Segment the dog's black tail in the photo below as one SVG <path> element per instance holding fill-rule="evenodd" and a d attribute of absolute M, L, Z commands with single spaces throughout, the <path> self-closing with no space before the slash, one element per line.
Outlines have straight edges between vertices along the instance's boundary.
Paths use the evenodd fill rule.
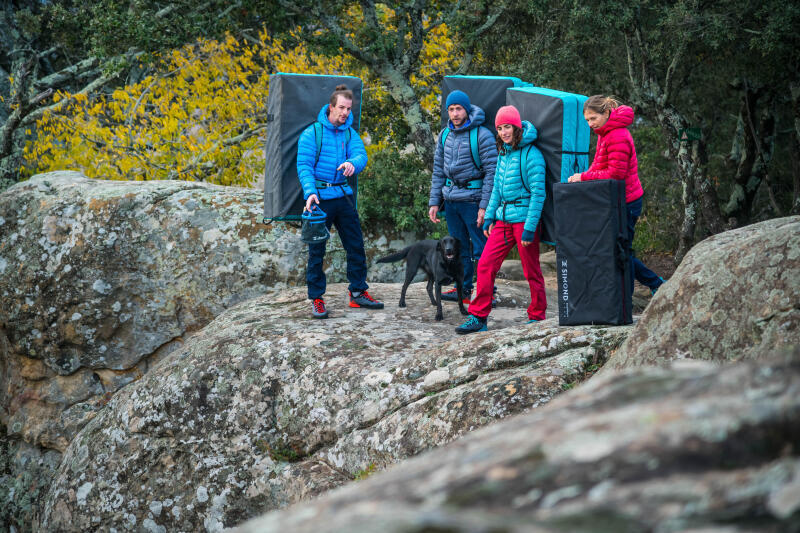
<path fill-rule="evenodd" d="M 377 260 L 376 263 L 388 263 L 400 261 L 406 257 L 411 247 L 409 246 L 400 251 L 386 256 Z"/>

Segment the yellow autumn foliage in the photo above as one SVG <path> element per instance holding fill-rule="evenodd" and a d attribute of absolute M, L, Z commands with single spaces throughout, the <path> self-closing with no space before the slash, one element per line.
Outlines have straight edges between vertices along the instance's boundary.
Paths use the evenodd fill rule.
<path fill-rule="evenodd" d="M 328 58 L 311 53 L 301 46 L 288 49 L 262 31 L 255 43 L 240 41 L 229 35 L 223 40 L 201 41 L 164 55 L 159 61 L 158 71 L 135 84 L 116 89 L 110 94 L 87 98 L 80 94 L 59 113 L 46 114 L 37 124 L 38 137 L 25 148 L 25 174 L 64 169 L 81 170 L 86 176 L 104 179 L 135 180 L 177 179 L 231 185 L 249 185 L 264 172 L 263 141 L 266 125 L 269 73 L 279 71 L 312 73 L 364 75 L 346 64 L 342 57 Z M 54 103 L 68 95 L 56 93 L 53 98 Z"/>
<path fill-rule="evenodd" d="M 54 103 L 73 95 L 72 101 L 56 113 L 45 114 L 37 123 L 37 136 L 24 147 L 23 175 L 64 169 L 79 170 L 89 177 L 118 180 L 147 180 L 176 179 L 230 185 L 249 185 L 263 176 L 269 74 L 275 72 L 299 72 L 313 74 L 346 74 L 360 77 L 371 90 L 365 92 L 365 98 L 388 99 L 389 95 L 364 68 L 355 67 L 343 54 L 332 58 L 312 53 L 303 46 L 290 47 L 261 31 L 256 40 L 238 40 L 229 34 L 224 40 L 204 40 L 164 54 L 159 58 L 157 71 L 137 83 L 118 88 L 109 94 L 90 96 L 58 92 L 51 97 Z M 439 91 L 437 80 L 453 66 L 452 45 L 443 24 L 434 30 L 422 53 L 424 66 L 412 82 L 427 112 L 437 115 Z M 385 140 L 372 133 L 374 148 L 385 146 Z"/>

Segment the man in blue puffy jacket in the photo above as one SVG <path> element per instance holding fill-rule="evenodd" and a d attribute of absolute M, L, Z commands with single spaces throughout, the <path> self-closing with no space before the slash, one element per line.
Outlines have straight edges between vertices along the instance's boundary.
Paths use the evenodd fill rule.
<path fill-rule="evenodd" d="M 496 163 L 498 154 L 494 135 L 482 125 L 485 119 L 484 111 L 471 103 L 467 94 L 456 89 L 447 96 L 446 103 L 449 119 L 448 126 L 437 138 L 429 202 L 429 219 L 435 223 L 439 222 L 438 213 L 443 203 L 449 233 L 460 242 L 461 256 L 464 272 L 464 287 L 465 303 L 469 302 L 473 285 L 474 264 L 479 260 L 486 242 L 482 229 L 486 210 L 492 190 Z M 442 294 L 442 300 L 456 301 L 458 296 L 455 288 Z"/>
<path fill-rule="evenodd" d="M 346 179 L 361 172 L 367 165 L 367 156 L 362 140 L 351 127 L 353 120 L 351 113 L 353 94 L 345 85 L 339 85 L 331 95 L 330 103 L 323 106 L 316 120 L 322 127 L 312 124 L 301 133 L 298 143 L 297 171 L 303 191 L 306 211 L 316 204 L 327 214 L 326 224 L 328 228 L 335 225 L 346 252 L 350 308 L 382 309 L 384 305 L 371 297 L 367 291 L 366 275 L 367 269 L 363 238 L 358 214 L 355 208 L 353 192 Z M 328 314 L 323 297 L 326 290 L 326 279 L 323 267 L 326 243 L 310 244 L 306 278 L 309 298 L 312 302 L 312 315 L 316 318 L 327 318 Z"/>

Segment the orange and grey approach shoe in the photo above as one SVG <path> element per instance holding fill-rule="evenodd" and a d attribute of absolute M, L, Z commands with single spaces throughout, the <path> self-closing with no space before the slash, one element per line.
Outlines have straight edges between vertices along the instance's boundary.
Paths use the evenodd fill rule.
<path fill-rule="evenodd" d="M 384 304 L 371 297 L 366 290 L 355 295 L 350 291 L 350 299 L 349 306 L 353 308 L 380 309 L 384 309 Z"/>

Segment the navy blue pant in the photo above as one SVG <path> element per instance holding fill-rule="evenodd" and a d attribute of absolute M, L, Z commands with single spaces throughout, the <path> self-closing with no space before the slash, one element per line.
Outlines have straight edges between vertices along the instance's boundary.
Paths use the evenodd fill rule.
<path fill-rule="evenodd" d="M 346 252 L 346 272 L 349 283 L 349 291 L 354 292 L 367 290 L 368 286 L 366 280 L 367 269 L 363 238 L 358 214 L 354 208 L 352 195 L 328 200 L 321 199 L 319 203 L 320 207 L 326 214 L 326 225 L 328 229 L 335 226 Z M 326 293 L 326 278 L 323 269 L 323 263 L 327 242 L 309 245 L 309 253 L 306 278 L 309 299 L 321 298 Z"/>
<path fill-rule="evenodd" d="M 449 234 L 458 240 L 460 244 L 461 258 L 464 274 L 464 292 L 471 292 L 473 287 L 474 262 L 477 262 L 480 258 L 487 240 L 481 226 L 477 226 L 477 219 L 479 207 L 478 203 L 468 202 L 455 202 L 445 201 L 445 215 Z"/>
<path fill-rule="evenodd" d="M 631 253 L 630 258 L 632 275 L 630 281 L 631 294 L 632 295 L 634 278 L 638 281 L 652 290 L 657 288 L 663 283 L 660 277 L 642 263 L 639 259 L 634 256 L 632 247 L 635 225 L 642 211 L 642 196 L 640 198 L 626 204 L 627 208 L 627 214 L 628 232 L 631 244 Z"/>

